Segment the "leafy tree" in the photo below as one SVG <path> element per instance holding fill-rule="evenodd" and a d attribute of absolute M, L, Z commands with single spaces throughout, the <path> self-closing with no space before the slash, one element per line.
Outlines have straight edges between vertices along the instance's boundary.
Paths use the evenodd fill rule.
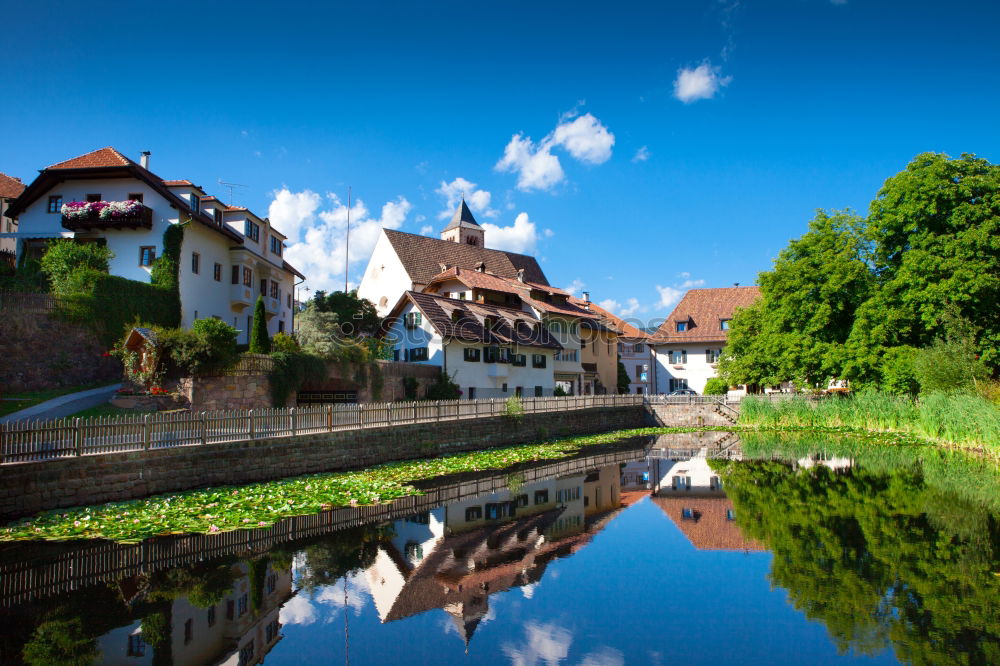
<path fill-rule="evenodd" d="M 264 303 L 262 294 L 258 296 L 255 306 L 249 343 L 249 353 L 265 354 L 270 353 L 271 347 L 271 341 L 267 331 L 265 309 Z"/>
<path fill-rule="evenodd" d="M 460 398 L 462 394 L 460 387 L 453 380 L 453 378 L 442 371 L 435 383 L 427 387 L 425 398 L 428 400 L 455 400 Z"/>
<path fill-rule="evenodd" d="M 336 291 L 329 293 L 317 291 L 306 307 L 322 312 L 334 314 L 339 325 L 341 335 L 348 337 L 365 336 L 374 336 L 380 330 L 381 322 L 375 307 L 370 301 L 358 297 L 356 289 L 348 292 Z"/>
<path fill-rule="evenodd" d="M 921 393 L 950 392 L 971 392 L 975 390 L 978 382 L 986 380 L 990 374 L 978 355 L 975 344 L 975 332 L 970 323 L 957 316 L 957 308 L 951 305 L 947 308 L 944 318 L 948 323 L 944 329 L 943 335 L 939 337 L 929 346 L 916 353 L 912 361 L 914 376 L 920 387 Z"/>
<path fill-rule="evenodd" d="M 108 273 L 110 260 L 114 257 L 114 253 L 106 246 L 96 243 L 83 243 L 70 239 L 60 239 L 50 243 L 40 261 L 41 269 L 49 279 L 53 293 L 60 294 L 72 289 L 75 284 L 71 279 L 74 273 L 93 271 Z"/>
<path fill-rule="evenodd" d="M 24 646 L 22 655 L 25 663 L 30 665 L 45 666 L 56 664 L 87 666 L 94 663 L 100 655 L 95 638 L 86 634 L 80 618 L 70 618 L 68 619 L 55 619 L 40 623 L 31 639 Z"/>
<path fill-rule="evenodd" d="M 272 352 L 297 352 L 300 350 L 300 346 L 294 337 L 284 332 L 277 332 L 271 340 Z"/>
<path fill-rule="evenodd" d="M 219 372 L 233 365 L 238 359 L 236 329 L 222 321 L 212 318 L 195 320 L 191 330 L 156 328 L 157 339 L 165 355 L 169 359 L 172 370 L 189 375 L 206 375 Z"/>
<path fill-rule="evenodd" d="M 883 355 L 881 363 L 880 373 L 882 377 L 881 390 L 896 395 L 915 395 L 918 391 L 920 386 L 915 373 L 914 360 L 919 352 L 916 348 L 905 346 L 888 348 Z"/>
<path fill-rule="evenodd" d="M 630 384 L 631 380 L 627 370 L 623 363 L 620 360 L 617 365 L 617 392 L 620 394 L 628 394 L 630 389 Z"/>
<path fill-rule="evenodd" d="M 729 386 L 724 380 L 715 377 L 707 380 L 703 393 L 706 395 L 723 395 L 727 394 Z"/>

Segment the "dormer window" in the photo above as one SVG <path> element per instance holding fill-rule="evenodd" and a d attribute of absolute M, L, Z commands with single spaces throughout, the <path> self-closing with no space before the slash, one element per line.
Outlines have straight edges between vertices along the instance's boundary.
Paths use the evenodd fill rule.
<path fill-rule="evenodd" d="M 481 273 L 485 273 L 486 271 L 486 267 L 484 262 L 479 262 L 476 266 L 476 271 Z"/>
<path fill-rule="evenodd" d="M 213 209 L 213 215 L 214 221 L 217 225 L 221 225 L 222 221 L 222 211 L 218 209 Z"/>
<path fill-rule="evenodd" d="M 729 330 L 730 326 L 730 319 L 722 319 L 720 322 L 720 330 L 726 331 Z"/>
<path fill-rule="evenodd" d="M 191 200 L 191 207 L 194 213 L 196 214 L 200 212 L 200 200 L 198 196 L 194 193 L 190 194 Z"/>
<path fill-rule="evenodd" d="M 278 238 L 272 235 L 270 239 L 270 249 L 273 254 L 280 256 L 282 253 L 283 245 L 282 241 Z"/>
<path fill-rule="evenodd" d="M 478 246 L 478 242 L 477 239 L 473 236 L 467 236 L 466 240 L 467 244 L 474 246 Z"/>
<path fill-rule="evenodd" d="M 422 313 L 418 312 L 411 312 L 406 314 L 405 321 L 405 327 L 408 329 L 415 329 L 421 326 L 422 322 Z"/>
<path fill-rule="evenodd" d="M 688 324 L 687 320 L 682 322 L 676 322 L 676 332 L 680 333 L 681 332 L 686 332 L 688 329 Z"/>
<path fill-rule="evenodd" d="M 260 236 L 260 226 L 248 219 L 245 222 L 245 228 L 244 233 L 246 237 L 256 242 L 259 242 Z"/>

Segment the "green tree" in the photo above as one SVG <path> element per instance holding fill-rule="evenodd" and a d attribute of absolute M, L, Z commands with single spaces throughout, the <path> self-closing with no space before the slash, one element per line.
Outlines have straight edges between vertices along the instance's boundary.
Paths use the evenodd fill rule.
<path fill-rule="evenodd" d="M 617 364 L 617 392 L 620 394 L 628 394 L 630 389 L 630 384 L 631 380 L 627 370 L 623 363 L 620 360 Z"/>
<path fill-rule="evenodd" d="M 70 239 L 60 239 L 50 243 L 40 261 L 41 269 L 49 279 L 54 294 L 67 293 L 76 283 L 71 279 L 74 273 L 92 271 L 108 273 L 110 260 L 114 257 L 114 253 L 106 246 L 96 243 L 83 243 Z"/>
<path fill-rule="evenodd" d="M 716 377 L 714 377 L 707 380 L 703 393 L 706 395 L 723 395 L 727 394 L 729 386 L 725 381 Z"/>
<path fill-rule="evenodd" d="M 975 341 L 976 333 L 974 327 L 957 314 L 957 308 L 949 303 L 943 318 L 947 322 L 942 335 L 935 339 L 931 345 L 915 353 L 912 360 L 913 373 L 922 393 L 974 392 L 978 383 L 987 379 L 990 374 L 978 355 Z"/>
<path fill-rule="evenodd" d="M 348 292 L 336 291 L 329 293 L 322 291 L 317 291 L 307 306 L 315 311 L 334 314 L 340 327 L 340 334 L 347 337 L 368 336 L 374 336 L 379 330 L 381 322 L 374 305 L 370 301 L 358 297 L 356 289 Z"/>
<path fill-rule="evenodd" d="M 270 353 L 271 347 L 271 342 L 267 331 L 265 307 L 262 295 L 259 295 L 255 305 L 249 344 L 249 353 L 265 354 Z"/>

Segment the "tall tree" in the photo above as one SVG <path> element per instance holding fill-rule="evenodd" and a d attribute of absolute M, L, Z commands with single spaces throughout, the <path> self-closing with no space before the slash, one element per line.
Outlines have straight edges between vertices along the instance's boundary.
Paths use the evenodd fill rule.
<path fill-rule="evenodd" d="M 336 291 L 329 293 L 322 291 L 317 291 L 308 306 L 319 312 L 336 314 L 342 335 L 349 337 L 360 336 L 371 336 L 377 334 L 381 321 L 374 305 L 370 301 L 358 297 L 356 289 L 348 292 Z"/>
<path fill-rule="evenodd" d="M 266 354 L 270 352 L 270 338 L 267 330 L 265 308 L 262 295 L 259 295 L 255 305 L 250 339 L 249 342 L 249 353 L 255 353 Z"/>

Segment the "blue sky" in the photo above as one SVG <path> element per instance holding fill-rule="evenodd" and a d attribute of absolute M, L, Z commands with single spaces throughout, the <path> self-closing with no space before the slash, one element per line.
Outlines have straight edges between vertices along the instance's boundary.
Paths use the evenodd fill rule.
<path fill-rule="evenodd" d="M 218 180 L 240 183 L 234 202 L 268 215 L 294 239 L 288 256 L 310 275 L 313 289 L 342 285 L 344 209 L 348 184 L 353 190 L 350 281 L 359 279 L 380 223 L 416 233 L 429 226 L 437 233 L 449 198 L 466 191 L 481 222 L 490 223 L 486 244 L 538 254 L 550 281 L 559 286 L 584 284 L 594 298 L 637 318 L 664 316 L 686 286 L 751 284 L 789 239 L 802 234 L 815 208 L 866 208 L 882 182 L 922 151 L 969 152 L 1000 161 L 999 8 L 995 3 L 852 0 L 696 1 L 659 3 L 360 3 L 307 8 L 293 3 L 88 3 L 8 3 L 4 10 L 8 42 L 0 171 L 28 180 L 46 165 L 110 144 L 137 160 L 140 150 L 152 150 L 151 170 L 165 178 L 187 178 L 228 199 Z"/>

